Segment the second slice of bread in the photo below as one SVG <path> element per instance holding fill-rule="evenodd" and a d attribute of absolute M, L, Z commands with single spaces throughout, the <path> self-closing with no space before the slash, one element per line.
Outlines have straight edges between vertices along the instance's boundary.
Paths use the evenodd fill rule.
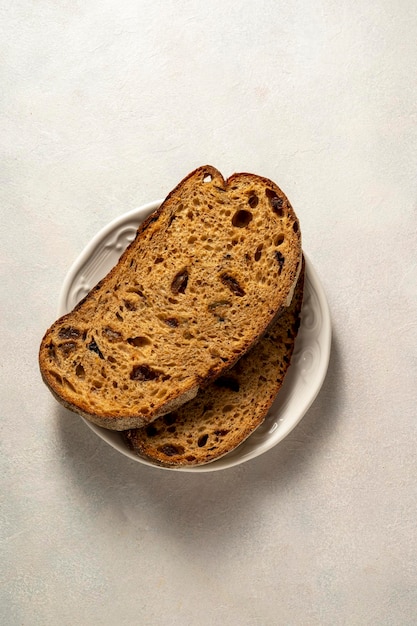
<path fill-rule="evenodd" d="M 116 430 L 124 430 L 148 424 L 194 397 L 199 389 L 205 386 L 234 364 L 265 331 L 274 319 L 291 300 L 301 263 L 301 238 L 298 220 L 286 196 L 272 181 L 252 174 L 235 174 L 226 181 L 214 167 L 204 166 L 191 173 L 168 196 L 160 208 L 141 225 L 135 238 L 113 270 L 68 314 L 56 321 L 44 336 L 39 353 L 40 369 L 44 380 L 56 398 L 65 406 L 101 426 Z"/>

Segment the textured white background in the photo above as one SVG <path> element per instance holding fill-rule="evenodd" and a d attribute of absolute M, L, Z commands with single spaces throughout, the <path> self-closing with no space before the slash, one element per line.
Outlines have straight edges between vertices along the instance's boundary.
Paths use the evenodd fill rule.
<path fill-rule="evenodd" d="M 7 625 L 187 625 L 264 626 L 411 625 L 417 622 L 416 526 L 417 246 L 417 12 L 414 0 L 222 1 L 12 0 L 0 4 L 1 426 L 1 540 L 0 623 Z M 75 416 L 60 408 L 40 381 L 36 356 L 41 336 L 55 317 L 59 290 L 69 266 L 99 228 L 124 211 L 162 197 L 194 167 L 211 163 L 226 175 L 246 169 L 273 178 L 289 196 L 301 220 L 305 247 L 322 281 L 332 313 L 334 335 L 330 369 L 321 394 L 295 431 L 279 446 L 258 459 L 226 472 L 196 475 L 160 471 L 129 461 L 102 442 Z"/>

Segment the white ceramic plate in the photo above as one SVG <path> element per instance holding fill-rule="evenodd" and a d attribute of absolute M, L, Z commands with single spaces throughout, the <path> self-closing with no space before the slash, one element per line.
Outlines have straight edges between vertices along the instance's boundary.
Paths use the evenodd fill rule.
<path fill-rule="evenodd" d="M 219 470 L 234 466 L 259 456 L 279 443 L 300 421 L 318 394 L 326 374 L 330 355 L 331 337 L 331 327 L 329 311 L 324 292 L 317 276 L 309 260 L 305 254 L 306 266 L 305 290 L 301 324 L 297 338 L 292 361 L 283 386 L 265 421 L 250 437 L 231 453 L 209 464 L 195 467 L 177 469 L 173 471 L 203 472 Z M 161 204 L 159 200 L 129 212 L 114 220 L 99 232 L 87 246 L 72 266 L 64 282 L 59 299 L 59 316 L 70 311 L 117 262 L 122 252 L 134 238 L 138 225 Z M 120 452 L 138 462 L 163 469 L 133 454 L 125 445 L 119 433 L 101 428 L 85 420 L 86 424 L 101 438 Z"/>

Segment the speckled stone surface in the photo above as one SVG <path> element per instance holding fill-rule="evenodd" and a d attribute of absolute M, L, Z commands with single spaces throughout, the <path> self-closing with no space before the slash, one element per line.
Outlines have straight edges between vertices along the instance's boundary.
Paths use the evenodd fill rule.
<path fill-rule="evenodd" d="M 81 625 L 189 625 L 262 626 L 413 625 L 417 618 L 416 528 L 417 234 L 417 15 L 414 2 L 344 2 L 298 3 L 268 0 L 261 2 L 134 1 L 42 2 L 18 0 L 1 5 L 0 121 L 1 127 L 0 217 L 1 368 L 0 511 L 0 622 L 8 626 Z M 69 266 L 98 230 L 123 212 L 165 196 L 192 168 L 211 163 L 227 175 L 245 169 L 274 179 L 290 198 L 302 225 L 304 246 L 324 286 L 332 314 L 333 342 L 329 371 L 320 395 L 299 425 L 282 443 L 261 457 L 230 470 L 198 475 L 161 471 L 128 460 L 103 442 L 76 416 L 59 407 L 40 380 L 36 355 L 42 334 L 55 317 L 59 292 Z"/>

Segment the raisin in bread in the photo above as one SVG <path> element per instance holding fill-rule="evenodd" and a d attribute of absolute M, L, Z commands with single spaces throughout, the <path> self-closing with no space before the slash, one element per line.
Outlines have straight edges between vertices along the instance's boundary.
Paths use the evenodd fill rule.
<path fill-rule="evenodd" d="M 236 362 L 265 331 L 274 319 L 291 300 L 301 263 L 301 238 L 298 220 L 286 196 L 272 181 L 252 174 L 234 174 L 226 181 L 214 167 L 204 166 L 189 174 L 168 196 L 159 209 L 147 218 L 138 229 L 136 237 L 107 276 L 68 314 L 56 321 L 46 333 L 41 344 L 39 357 L 41 376 L 59 402 L 98 425 L 117 431 L 145 425 L 194 397 L 199 389 L 208 384 Z"/>
<path fill-rule="evenodd" d="M 236 448 L 262 423 L 274 399 L 278 393 L 290 364 L 296 336 L 299 328 L 304 286 L 304 269 L 303 265 L 291 305 L 258 343 L 241 358 L 229 372 L 221 376 L 189 402 L 145 427 L 126 431 L 123 436 L 129 448 L 138 455 L 158 465 L 174 468 L 206 464 L 217 459 Z"/>

